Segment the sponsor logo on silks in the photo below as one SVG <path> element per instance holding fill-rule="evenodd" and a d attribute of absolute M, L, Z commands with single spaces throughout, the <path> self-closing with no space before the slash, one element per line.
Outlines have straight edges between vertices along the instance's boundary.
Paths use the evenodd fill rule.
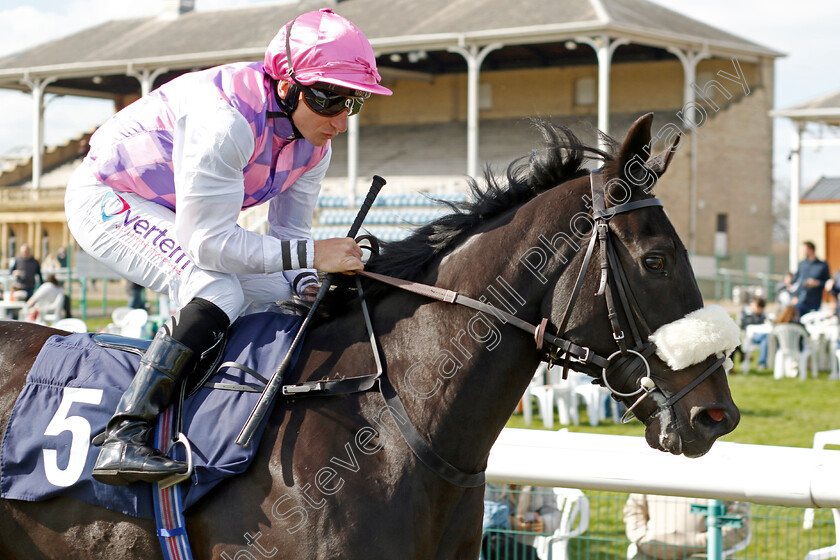
<path fill-rule="evenodd" d="M 130 206 L 123 198 L 114 192 L 109 192 L 103 197 L 100 208 L 103 222 L 111 219 L 129 210 Z"/>
<path fill-rule="evenodd" d="M 103 198 L 101 204 L 101 213 L 103 221 L 107 221 L 121 215 L 123 216 L 122 222 L 117 221 L 115 227 L 119 229 L 123 228 L 130 233 L 136 239 L 141 239 L 150 244 L 164 255 L 164 260 L 174 261 L 173 265 L 181 265 L 179 270 L 184 270 L 191 262 L 175 239 L 168 237 L 168 229 L 161 228 L 139 214 L 120 196 L 113 192 L 109 192 Z"/>

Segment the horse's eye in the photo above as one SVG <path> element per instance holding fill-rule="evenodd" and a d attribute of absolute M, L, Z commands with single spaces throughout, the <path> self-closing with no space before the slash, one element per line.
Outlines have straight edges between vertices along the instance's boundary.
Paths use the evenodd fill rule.
<path fill-rule="evenodd" d="M 664 270 L 665 266 L 665 260 L 661 257 L 649 256 L 644 258 L 645 267 L 650 270 L 656 271 L 660 271 Z"/>

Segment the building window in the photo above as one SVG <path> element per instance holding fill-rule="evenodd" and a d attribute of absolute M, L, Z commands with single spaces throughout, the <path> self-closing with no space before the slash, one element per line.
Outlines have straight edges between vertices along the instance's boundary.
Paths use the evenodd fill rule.
<path fill-rule="evenodd" d="M 714 240 L 714 250 L 716 256 L 725 256 L 728 251 L 728 215 L 724 213 L 719 213 L 716 217 L 716 230 Z"/>
<path fill-rule="evenodd" d="M 717 223 L 716 232 L 724 233 L 728 233 L 728 214 L 717 214 Z"/>
<path fill-rule="evenodd" d="M 574 101 L 575 105 L 580 106 L 590 106 L 596 103 L 596 77 L 582 77 L 575 80 Z"/>
<path fill-rule="evenodd" d="M 478 104 L 480 110 L 489 110 L 493 108 L 492 88 L 492 84 L 488 83 L 480 83 L 478 91 Z"/>

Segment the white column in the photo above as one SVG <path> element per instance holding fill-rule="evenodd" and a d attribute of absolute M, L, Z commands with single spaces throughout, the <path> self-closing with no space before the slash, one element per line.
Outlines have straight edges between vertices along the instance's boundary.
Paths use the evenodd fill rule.
<path fill-rule="evenodd" d="M 610 39 L 606 34 L 594 37 L 582 37 L 576 38 L 577 42 L 587 44 L 595 51 L 598 63 L 598 129 L 605 134 L 610 134 L 610 116 L 609 112 L 611 60 L 616 48 L 629 43 L 628 39 Z M 604 142 L 599 138 L 599 147 L 605 148 Z"/>
<path fill-rule="evenodd" d="M 359 155 L 359 115 L 355 115 L 348 118 L 347 145 L 348 160 L 347 163 L 347 172 L 349 192 L 352 196 L 351 202 L 351 206 L 355 207 L 355 202 L 357 195 L 358 165 Z"/>
<path fill-rule="evenodd" d="M 800 199 L 801 181 L 801 158 L 802 134 L 805 126 L 803 122 L 793 121 L 794 131 L 791 140 L 790 163 L 791 171 L 789 205 L 789 265 L 788 270 L 795 271 L 797 268 L 799 260 L 799 218 L 798 207 Z"/>
<path fill-rule="evenodd" d="M 152 90 L 155 79 L 164 73 L 168 72 L 169 68 L 160 68 L 153 70 L 149 69 L 145 69 L 138 71 L 134 70 L 130 65 L 126 72 L 127 75 L 134 77 L 140 82 L 141 88 L 141 96 L 147 96 Z"/>
<path fill-rule="evenodd" d="M 494 43 L 480 48 L 475 45 L 471 45 L 467 48 L 460 46 L 449 47 L 447 51 L 461 54 L 466 59 L 468 70 L 468 95 L 467 118 L 467 176 L 476 177 L 478 166 L 478 127 L 479 119 L 478 96 L 480 67 L 483 61 L 489 53 L 502 47 L 502 43 Z"/>
<path fill-rule="evenodd" d="M 682 111 L 678 115 L 685 125 L 687 130 L 691 135 L 690 148 L 689 199 L 688 249 L 690 253 L 695 253 L 696 249 L 697 209 L 698 194 L 697 196 L 698 151 L 697 141 L 699 137 L 697 131 L 696 91 L 692 86 L 696 83 L 696 70 L 700 61 L 710 57 L 710 53 L 705 49 L 701 51 L 685 51 L 670 46 L 667 50 L 676 56 L 681 62 L 684 72 L 684 102 Z"/>
<path fill-rule="evenodd" d="M 44 104 L 43 99 L 46 86 L 58 78 L 53 77 L 48 78 L 26 78 L 21 82 L 30 88 L 33 99 L 33 131 L 32 154 L 32 189 L 39 189 L 41 178 L 43 165 L 44 139 L 44 128 L 43 124 L 44 110 Z"/>

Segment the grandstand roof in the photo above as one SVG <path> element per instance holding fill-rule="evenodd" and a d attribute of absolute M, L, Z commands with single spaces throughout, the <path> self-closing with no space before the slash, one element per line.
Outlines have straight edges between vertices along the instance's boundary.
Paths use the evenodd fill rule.
<path fill-rule="evenodd" d="M 299 14 L 329 4 L 364 30 L 380 57 L 378 61 L 384 76 L 401 76 L 408 70 L 432 75 L 447 72 L 464 72 L 464 58 L 445 50 L 454 45 L 482 45 L 500 41 L 509 47 L 527 45 L 527 48 L 493 52 L 486 62 L 490 69 L 516 64 L 555 65 L 559 56 L 569 63 L 592 63 L 593 54 L 588 47 L 567 49 L 561 42 L 577 37 L 601 34 L 630 39 L 631 45 L 618 50 L 616 58 L 649 59 L 656 56 L 638 46 L 656 49 L 675 47 L 697 50 L 706 49 L 715 56 L 776 57 L 781 53 L 695 20 L 646 0 L 517 0 L 301 0 L 297 2 L 215 11 L 189 11 L 177 17 L 150 17 L 110 21 L 60 39 L 0 58 L 0 87 L 27 89 L 18 82 L 29 77 L 57 77 L 52 90 L 61 89 L 92 95 L 137 91 L 137 82 L 125 75 L 145 69 L 189 70 L 233 61 L 261 59 L 266 45 L 282 24 Z M 423 50 L 422 58 L 385 56 Z"/>

